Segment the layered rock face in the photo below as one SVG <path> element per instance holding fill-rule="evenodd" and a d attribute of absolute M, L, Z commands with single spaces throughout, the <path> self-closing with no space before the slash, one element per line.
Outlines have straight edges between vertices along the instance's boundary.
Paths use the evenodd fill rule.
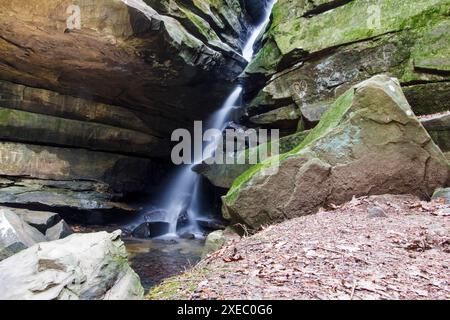
<path fill-rule="evenodd" d="M 143 190 L 146 186 L 158 183 L 164 171 L 161 160 L 165 161 L 170 153 L 170 134 L 175 128 L 192 126 L 193 120 L 203 119 L 217 108 L 232 86 L 231 82 L 241 72 L 245 62 L 240 54 L 253 19 L 246 10 L 247 5 L 237 0 L 218 1 L 198 0 L 193 1 L 91 0 L 76 1 L 60 0 L 27 2 L 0 0 L 0 175 L 6 177 L 0 181 L 0 202 L 19 204 L 37 203 L 47 206 L 66 205 L 77 208 L 118 208 L 112 202 L 123 194 Z"/>
<path fill-rule="evenodd" d="M 246 70 L 249 84 L 253 84 L 253 100 L 248 104 L 246 121 L 252 126 L 262 125 L 255 121 L 268 113 L 284 115 L 283 108 L 296 106 L 303 121 L 310 123 L 316 123 L 335 100 L 339 96 L 355 84 L 378 74 L 383 73 L 398 78 L 411 105 L 414 112 L 419 115 L 449 110 L 450 48 L 448 32 L 450 26 L 448 18 L 449 4 L 444 0 L 422 0 L 412 3 L 405 1 L 371 0 L 367 1 L 337 0 L 304 1 L 300 0 L 279 0 L 273 11 L 273 21 L 265 36 L 265 43 L 255 59 Z M 290 128 L 295 132 L 297 126 L 293 123 Z"/>
<path fill-rule="evenodd" d="M 0 299 L 5 300 L 130 300 L 142 299 L 144 292 L 137 275 L 128 264 L 127 255 L 124 244 L 120 239 L 120 232 L 109 234 L 105 232 L 90 234 L 79 234 L 57 241 L 42 243 L 36 245 L 0 262 L 0 284 L 2 288 Z"/>
<path fill-rule="evenodd" d="M 406 99 L 397 80 L 384 76 L 377 76 L 353 87 L 340 97 L 336 101 L 325 114 L 319 123 L 300 144 L 291 151 L 276 157 L 271 158 L 259 165 L 253 167 L 238 178 L 224 199 L 224 211 L 227 218 L 247 224 L 254 229 L 262 225 L 316 212 L 321 207 L 351 200 L 353 196 L 384 194 L 412 194 L 425 198 L 431 197 L 436 188 L 450 184 L 450 164 L 416 117 Z"/>

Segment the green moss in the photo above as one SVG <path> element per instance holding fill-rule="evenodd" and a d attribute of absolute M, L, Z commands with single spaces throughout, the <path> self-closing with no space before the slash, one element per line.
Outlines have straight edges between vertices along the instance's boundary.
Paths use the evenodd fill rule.
<path fill-rule="evenodd" d="M 335 9 L 327 14 L 321 14 L 309 19 L 301 18 L 285 20 L 273 29 L 272 33 L 282 53 L 286 54 L 297 48 L 310 52 L 315 52 L 331 47 L 365 39 L 391 32 L 395 32 L 406 29 L 415 28 L 425 25 L 436 16 L 448 10 L 448 2 L 444 0 L 425 0 L 415 1 L 413 6 L 408 1 L 376 0 L 355 1 Z M 377 12 L 379 12 L 379 23 L 377 23 Z"/>
<path fill-rule="evenodd" d="M 276 43 L 272 39 L 268 39 L 268 40 L 261 50 L 258 52 L 252 61 L 247 67 L 245 72 L 249 74 L 256 73 L 266 73 L 271 74 L 276 72 L 276 67 L 280 62 L 282 57 L 281 52 Z"/>
<path fill-rule="evenodd" d="M 415 1 L 413 6 L 407 1 L 377 0 L 353 1 L 324 13 L 309 17 L 305 17 L 305 12 L 323 3 L 323 1 L 316 1 L 282 0 L 277 3 L 273 10 L 273 22 L 266 36 L 271 40 L 261 49 L 261 56 L 257 55 L 256 59 L 248 68 L 248 73 L 272 73 L 283 59 L 294 55 L 298 52 L 314 53 L 329 48 L 340 46 L 406 30 L 417 31 L 413 36 L 415 40 L 423 35 L 421 28 L 426 28 L 441 21 L 448 21 L 449 5 L 448 0 L 423 0 Z M 436 35 L 423 38 L 428 39 L 414 54 L 417 61 L 423 61 L 426 67 L 441 68 L 445 64 L 445 70 L 448 70 L 448 28 L 443 27 L 438 40 Z M 274 48 L 278 50 L 277 55 L 272 55 Z M 428 58 L 430 51 L 432 51 L 433 59 Z"/>
<path fill-rule="evenodd" d="M 214 270 L 203 267 L 195 267 L 195 268 L 182 274 L 166 279 L 159 285 L 150 290 L 144 299 L 149 300 L 170 300 L 189 299 L 198 287 L 198 283 L 205 279 L 210 274 L 214 272 L 229 272 L 229 270 L 224 268 Z"/>
<path fill-rule="evenodd" d="M 167 300 L 174 299 L 174 297 L 179 295 L 181 290 L 183 290 L 183 295 L 188 295 L 194 292 L 196 288 L 196 284 L 195 280 L 191 279 L 192 280 L 186 279 L 172 278 L 164 281 L 163 283 L 149 291 L 145 298 L 147 300 Z"/>

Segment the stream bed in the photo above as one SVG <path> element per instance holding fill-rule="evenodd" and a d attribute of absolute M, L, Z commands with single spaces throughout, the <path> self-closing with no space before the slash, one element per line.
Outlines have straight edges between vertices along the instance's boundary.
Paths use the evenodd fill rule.
<path fill-rule="evenodd" d="M 129 255 L 128 259 L 132 268 L 140 277 L 142 285 L 147 293 L 153 287 L 157 285 L 167 278 L 181 273 L 194 266 L 200 261 L 204 244 L 204 240 L 191 240 L 185 239 L 163 240 L 157 240 L 123 239 Z"/>

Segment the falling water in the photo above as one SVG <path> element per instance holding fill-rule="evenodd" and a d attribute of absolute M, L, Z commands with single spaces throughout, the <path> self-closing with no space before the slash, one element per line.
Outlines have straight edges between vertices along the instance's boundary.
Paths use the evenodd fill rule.
<path fill-rule="evenodd" d="M 193 165 L 186 165 L 180 168 L 173 179 L 165 189 L 167 191 L 164 196 L 161 207 L 167 212 L 167 221 L 170 225 L 168 236 L 176 236 L 177 232 L 177 223 L 181 214 L 187 214 L 189 222 L 189 232 L 195 234 L 199 233 L 199 229 L 196 221 L 200 206 L 201 192 L 200 188 L 201 176 L 192 170 L 195 164 L 197 164 L 212 156 L 214 154 L 205 154 L 195 157 Z M 224 130 L 233 109 L 240 101 L 243 89 L 239 84 L 229 96 L 223 105 L 207 122 L 207 129 L 211 128 Z M 271 10 L 275 1 L 270 1 L 266 8 L 263 22 L 257 27 L 253 31 L 248 41 L 243 50 L 242 56 L 248 61 L 252 59 L 254 52 L 254 46 L 259 36 L 269 23 Z M 215 148 L 207 148 L 211 151 Z M 211 143 L 218 143 L 216 141 Z"/>
<path fill-rule="evenodd" d="M 203 154 L 194 159 L 194 164 L 181 167 L 167 188 L 168 192 L 163 199 L 162 206 L 168 215 L 167 219 L 170 225 L 169 230 L 169 235 L 176 235 L 177 223 L 179 216 L 186 210 L 191 225 L 189 231 L 193 233 L 198 233 L 198 227 L 196 223 L 197 211 L 199 207 L 200 175 L 193 171 L 193 166 L 201 162 L 212 155 Z M 209 128 L 217 128 L 223 129 L 226 122 L 231 111 L 240 98 L 242 91 L 242 86 L 237 86 L 224 104 L 211 118 L 207 123 Z"/>

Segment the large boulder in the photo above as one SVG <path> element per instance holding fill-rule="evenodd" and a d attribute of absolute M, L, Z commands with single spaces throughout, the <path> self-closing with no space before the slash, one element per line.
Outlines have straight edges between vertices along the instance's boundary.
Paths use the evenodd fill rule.
<path fill-rule="evenodd" d="M 0 263 L 0 300 L 73 300 L 77 299 L 86 300 L 109 300 L 142 299 L 144 291 L 138 277 L 128 264 L 126 249 L 120 238 L 120 231 L 109 234 L 104 232 L 89 234 L 76 234 L 61 240 L 38 244 L 5 260 Z"/>
<path fill-rule="evenodd" d="M 413 113 L 405 97 L 397 80 L 384 76 L 376 76 L 353 87 L 338 99 L 302 143 L 291 151 L 278 157 L 273 157 L 262 163 L 253 167 L 238 178 L 227 195 L 223 199 L 225 216 L 255 228 L 262 225 L 316 212 L 322 206 L 342 203 L 356 196 L 383 194 L 413 194 L 424 198 L 430 197 L 435 189 L 450 183 L 450 164 Z"/>
<path fill-rule="evenodd" d="M 21 251 L 38 243 L 47 241 L 47 239 L 36 229 L 25 222 L 12 211 L 2 207 L 0 210 L 0 260 L 5 259 Z"/>

